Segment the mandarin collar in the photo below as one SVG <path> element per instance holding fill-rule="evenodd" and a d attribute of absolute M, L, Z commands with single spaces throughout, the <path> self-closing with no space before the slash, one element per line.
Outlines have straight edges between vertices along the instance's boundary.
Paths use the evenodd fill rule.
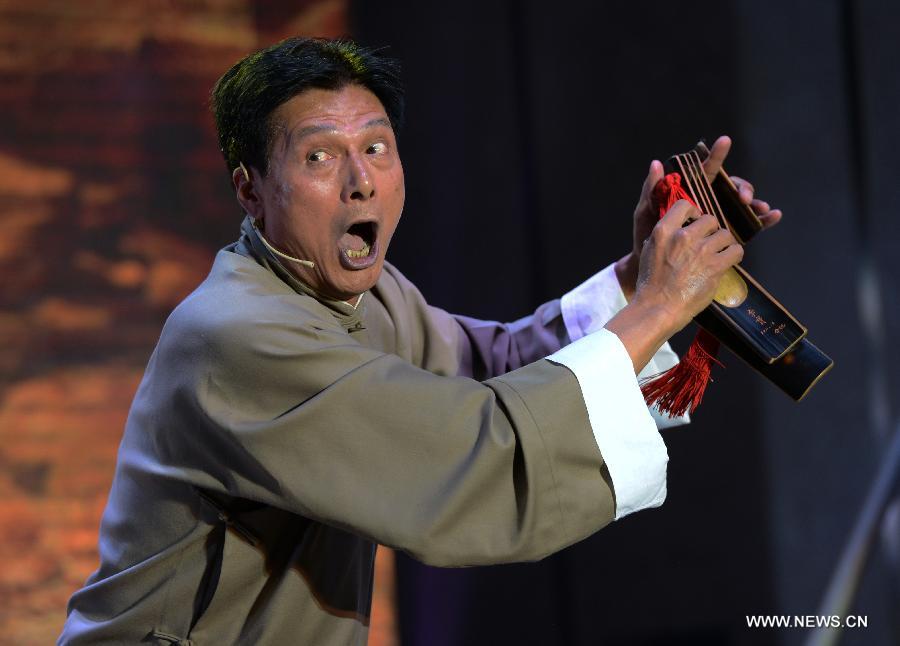
<path fill-rule="evenodd" d="M 356 308 L 343 301 L 330 299 L 321 295 L 290 272 L 277 256 L 270 252 L 262 242 L 249 214 L 244 219 L 241 225 L 241 237 L 235 246 L 235 251 L 240 254 L 251 258 L 275 275 L 298 293 L 311 297 L 326 307 L 340 321 L 341 325 L 351 331 L 365 329 L 362 321 L 365 310 L 366 293 L 362 294 Z"/>

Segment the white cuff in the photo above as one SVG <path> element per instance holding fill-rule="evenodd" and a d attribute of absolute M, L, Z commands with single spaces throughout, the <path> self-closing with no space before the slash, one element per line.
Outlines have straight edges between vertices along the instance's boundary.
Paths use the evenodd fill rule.
<path fill-rule="evenodd" d="M 561 312 L 570 339 L 574 341 L 603 328 L 607 322 L 627 304 L 613 266 L 611 264 L 566 294 L 561 297 Z"/>
<path fill-rule="evenodd" d="M 551 361 L 566 366 L 574 373 L 579 383 L 594 435 L 611 477 L 616 499 L 616 520 L 641 509 L 660 506 L 666 498 L 666 468 L 668 457 L 665 445 L 645 404 L 633 371 L 631 359 L 618 337 L 603 328 L 568 345 L 546 358 Z"/>
<path fill-rule="evenodd" d="M 611 264 L 566 294 L 561 299 L 561 310 L 565 326 L 570 339 L 574 342 L 583 337 L 604 328 L 605 324 L 627 304 L 626 300 L 615 272 L 614 265 Z M 664 343 L 637 377 L 639 381 L 667 370 L 678 363 L 678 358 L 668 343 Z M 654 405 L 649 410 L 659 429 L 686 424 L 691 421 L 688 414 L 672 418 L 662 412 Z"/>

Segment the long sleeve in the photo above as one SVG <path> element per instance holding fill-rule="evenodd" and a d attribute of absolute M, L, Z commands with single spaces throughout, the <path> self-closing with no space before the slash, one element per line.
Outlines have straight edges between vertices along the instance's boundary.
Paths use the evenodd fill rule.
<path fill-rule="evenodd" d="M 135 402 L 126 435 L 152 430 L 154 459 L 167 477 L 184 480 L 208 490 L 281 508 L 404 550 L 425 562 L 442 565 L 466 565 L 538 559 L 590 534 L 614 518 L 614 504 L 577 380 L 567 368 L 542 360 L 486 381 L 436 375 L 396 356 L 361 345 L 326 312 L 318 317 L 314 300 L 287 293 L 254 298 L 251 294 L 237 294 L 244 307 L 221 312 L 222 295 L 212 288 L 170 318 L 146 381 Z M 223 286 L 224 291 L 234 296 L 240 284 Z"/>
<path fill-rule="evenodd" d="M 611 264 L 563 296 L 561 300 L 561 311 L 569 337 L 574 341 L 602 329 L 609 320 L 627 304 L 614 270 L 614 265 Z M 651 377 L 667 370 L 678 363 L 678 358 L 669 344 L 665 342 L 638 375 L 638 381 Z M 688 414 L 672 418 L 654 406 L 650 408 L 650 412 L 659 429 L 686 424 L 690 421 Z"/>
<path fill-rule="evenodd" d="M 666 498 L 666 477 L 668 457 L 666 447 L 645 404 L 633 372 L 633 366 L 630 358 L 616 335 L 601 328 L 549 356 L 548 360 L 567 366 L 576 376 L 585 401 L 591 426 L 598 446 L 602 452 L 612 481 L 616 497 L 615 520 L 642 509 L 660 506 Z"/>
<path fill-rule="evenodd" d="M 558 299 L 543 304 L 532 314 L 511 323 L 483 320 L 451 314 L 428 304 L 417 288 L 394 267 L 386 263 L 384 273 L 374 292 L 375 299 L 368 304 L 372 315 L 366 318 L 376 345 L 386 348 L 425 370 L 447 376 L 465 376 L 481 380 L 501 375 L 544 358 L 569 342 Z M 385 321 L 389 321 L 389 329 L 385 329 Z"/>
<path fill-rule="evenodd" d="M 512 326 L 456 319 L 390 286 L 369 300 L 369 315 L 323 302 L 292 287 L 270 269 L 238 253 L 222 251 L 206 281 L 169 317 L 134 401 L 120 449 L 115 478 L 101 526 L 100 568 L 72 598 L 61 643 L 278 643 L 365 644 L 375 541 L 401 549 L 428 563 L 451 566 L 535 560 L 586 537 L 616 517 L 661 500 L 660 483 L 608 461 L 636 464 L 644 445 L 628 441 L 635 423 L 653 428 L 622 350 L 603 332 L 588 335 L 561 349 L 568 338 L 557 301 Z M 609 407 L 624 408 L 619 422 L 609 423 Z M 601 426 L 621 435 L 618 441 L 602 439 Z M 603 385 L 622 387 L 630 402 Z M 665 467 L 658 454 L 651 458 L 657 472 Z"/>
<path fill-rule="evenodd" d="M 589 415 L 592 430 L 612 482 L 616 500 L 616 519 L 638 510 L 661 505 L 665 498 L 667 451 L 656 429 L 687 422 L 687 417 L 671 420 L 651 407 L 649 416 L 625 349 L 614 335 L 602 327 L 626 302 L 611 265 L 558 300 L 544 304 L 532 315 L 510 324 L 455 317 L 426 304 L 420 293 L 394 267 L 389 267 L 389 276 L 379 284 L 381 301 L 403 303 L 392 308 L 395 332 L 402 331 L 397 342 L 408 359 L 440 374 L 488 375 L 502 373 L 545 357 L 572 370 L 576 377 Z M 667 368 L 677 362 L 677 358 L 666 343 L 645 368 L 639 378 Z M 401 340 L 407 338 L 421 339 L 419 346 L 429 351 L 411 350 Z"/>
<path fill-rule="evenodd" d="M 563 296 L 543 304 L 532 314 L 511 323 L 480 320 L 450 314 L 426 303 L 420 292 L 393 266 L 385 264 L 385 275 L 376 289 L 379 300 L 377 307 L 386 309 L 381 319 L 388 318 L 393 322 L 388 339 L 382 342 L 414 364 L 437 374 L 469 376 L 481 380 L 505 373 L 550 355 L 570 343 L 601 329 L 627 303 L 611 264 Z M 666 342 L 639 373 L 638 381 L 665 371 L 678 363 L 678 356 Z M 689 415 L 671 418 L 653 406 L 649 410 L 658 428 L 662 429 L 689 423 Z"/>

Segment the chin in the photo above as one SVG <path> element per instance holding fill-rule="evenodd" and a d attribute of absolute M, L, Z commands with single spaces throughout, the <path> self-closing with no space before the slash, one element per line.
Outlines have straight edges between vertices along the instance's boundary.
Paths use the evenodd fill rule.
<path fill-rule="evenodd" d="M 377 282 L 381 274 L 383 267 L 383 262 L 380 261 L 373 266 L 362 270 L 352 271 L 342 270 L 344 280 L 336 281 L 332 282 L 329 287 L 329 292 L 336 295 L 336 298 L 340 300 L 347 300 L 363 293 L 371 289 Z M 349 272 L 350 276 L 346 276 Z"/>

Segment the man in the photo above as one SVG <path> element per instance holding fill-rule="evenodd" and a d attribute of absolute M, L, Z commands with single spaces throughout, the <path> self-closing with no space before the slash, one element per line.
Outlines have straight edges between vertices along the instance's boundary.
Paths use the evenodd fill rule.
<path fill-rule="evenodd" d="M 649 195 L 662 170 L 652 163 L 635 216 L 635 246 L 631 253 L 560 300 L 543 305 L 530 317 L 509 325 L 454 317 L 431 306 L 385 258 L 404 200 L 403 174 L 394 133 L 402 117 L 402 96 L 394 64 L 350 43 L 292 38 L 242 60 L 221 78 L 212 94 L 218 131 L 238 201 L 246 213 L 240 240 L 219 253 L 208 279 L 174 311 L 167 322 L 131 409 L 100 537 L 101 567 L 73 597 L 60 643 L 257 644 L 365 644 L 376 542 L 387 544 L 435 565 L 456 566 L 539 559 L 592 533 L 612 520 L 664 501 L 667 453 L 638 389 L 635 373 L 664 369 L 674 362 L 665 341 L 709 303 L 720 275 L 743 256 L 732 236 L 684 202 L 675 205 L 657 225 Z M 730 143 L 725 138 L 715 144 L 708 171 L 720 165 Z M 780 216 L 758 201 L 756 207 L 771 222 Z"/>

